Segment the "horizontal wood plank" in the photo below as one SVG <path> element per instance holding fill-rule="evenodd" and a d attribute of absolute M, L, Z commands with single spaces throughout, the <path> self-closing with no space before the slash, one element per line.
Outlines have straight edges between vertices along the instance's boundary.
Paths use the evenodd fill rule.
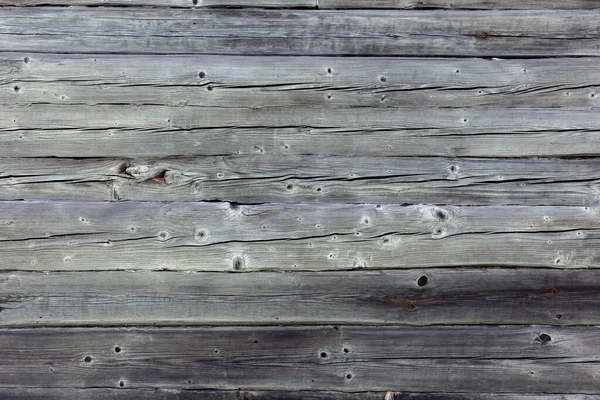
<path fill-rule="evenodd" d="M 596 177 L 600 174 L 600 159 L 490 159 L 423 157 L 306 156 L 284 155 L 237 155 L 211 157 L 143 159 L 0 158 L 0 200 L 19 200 L 172 201 L 218 201 L 238 203 L 356 203 L 484 205 L 527 205 L 598 206 L 599 200 Z"/>
<path fill-rule="evenodd" d="M 0 274 L 0 326 L 9 327 L 151 325 L 244 325 L 353 324 L 410 325 L 417 326 L 459 324 L 463 325 L 492 324 L 513 325 L 526 324 L 569 325 L 600 324 L 598 291 L 600 287 L 600 272 L 596 270 L 476 269 L 443 269 L 380 271 L 313 272 L 210 273 L 144 271 L 98 272 L 6 272 Z M 522 356 L 523 348 L 511 353 L 502 340 L 489 344 L 498 345 L 496 358 Z M 422 347 L 416 346 L 403 350 L 411 353 L 405 357 L 417 358 Z M 440 345 L 438 357 L 444 357 L 453 350 Z M 590 344 L 576 348 L 584 355 L 591 351 Z M 455 345 L 466 346 L 460 334 Z M 428 336 L 425 330 L 416 337 Z"/>
<path fill-rule="evenodd" d="M 0 257 L 0 268 L 6 270 L 87 270 L 160 269 L 214 271 L 307 270 L 315 271 L 366 268 L 370 269 L 463 266 L 507 266 L 573 268 L 598 268 L 600 264 L 597 248 L 600 243 L 597 207 L 487 207 L 363 205 L 332 204 L 328 205 L 238 205 L 234 203 L 136 203 L 0 202 L 2 210 Z"/>
<path fill-rule="evenodd" d="M 124 8 L 119 9 L 85 8 L 24 7 L 16 9 L 0 8 L 0 51 L 17 51 L 75 53 L 182 54 L 283 55 L 462 56 L 510 57 L 565 56 L 600 56 L 600 29 L 597 22 L 600 10 L 588 10 L 584 13 L 572 10 L 526 11 L 449 11 L 353 10 L 337 11 L 215 9 L 205 8 L 191 10 Z"/>
<path fill-rule="evenodd" d="M 335 109 L 299 107 L 247 109 L 120 105 L 72 106 L 37 104 L 14 106 L 0 106 L 0 157 L 129 157 L 249 154 L 304 154 L 371 156 L 415 156 L 514 157 L 537 156 L 600 156 L 600 119 L 596 109 L 395 109 L 353 108 Z"/>
<path fill-rule="evenodd" d="M 156 389 L 102 388 L 98 389 L 56 388 L 37 389 L 33 388 L 0 388 L 0 396 L 14 400 L 79 400 L 83 399 L 96 400 L 121 400 L 125 397 L 129 400 L 596 400 L 600 399 L 600 395 L 566 394 L 526 394 L 512 393 L 508 394 L 494 393 L 413 393 L 388 391 L 374 392 L 360 392 L 356 393 L 328 391 L 252 391 L 230 390 Z"/>
<path fill-rule="evenodd" d="M 98 55 L 88 56 L 43 54 L 3 53 L 0 59 L 0 104 L 38 104 L 91 105 L 114 104 L 222 107 L 256 107 L 317 106 L 331 108 L 354 107 L 498 107 L 600 107 L 600 70 L 595 59 L 587 58 L 505 60 L 381 58 L 191 56 L 120 56 Z"/>
<path fill-rule="evenodd" d="M 505 9 L 509 10 L 548 9 L 591 9 L 600 8 L 599 0 L 571 0 L 567 2 L 559 2 L 555 0 L 456 0 L 451 3 L 445 0 L 326 0 L 183 0 L 0 0 L 0 5 L 9 6 L 13 5 L 22 6 L 141 6 L 168 7 L 241 7 L 264 8 L 299 8 L 322 9 L 399 9 L 410 10 L 417 9 L 482 10 Z"/>
<path fill-rule="evenodd" d="M 4 361 L 0 368 L 0 385 L 4 387 L 38 386 L 58 388 L 124 388 L 123 395 L 128 388 L 256 390 L 332 390 L 348 392 L 370 391 L 424 391 L 526 393 L 536 392 L 595 393 L 600 389 L 597 374 L 598 335 L 597 328 L 554 329 L 545 327 L 508 328 L 504 327 L 451 327 L 422 330 L 409 328 L 358 328 L 343 327 L 288 328 L 238 328 L 176 329 L 12 330 L 0 332 L 0 351 Z M 563 379 L 549 379 L 559 374 Z M 581 349 L 584 342 L 588 351 Z M 417 353 L 416 358 L 406 356 Z"/>

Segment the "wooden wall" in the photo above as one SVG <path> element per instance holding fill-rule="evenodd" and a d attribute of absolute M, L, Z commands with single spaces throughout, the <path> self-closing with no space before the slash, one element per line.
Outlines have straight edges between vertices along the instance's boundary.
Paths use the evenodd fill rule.
<path fill-rule="evenodd" d="M 600 400 L 600 0 L 0 0 L 0 398 L 20 400 L 192 400 Z"/>

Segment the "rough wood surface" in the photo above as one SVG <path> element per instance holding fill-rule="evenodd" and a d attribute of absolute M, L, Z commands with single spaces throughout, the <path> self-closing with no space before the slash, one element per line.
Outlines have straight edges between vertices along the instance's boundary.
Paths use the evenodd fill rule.
<path fill-rule="evenodd" d="M 519 10 L 536 9 L 591 9 L 600 8 L 599 0 L 571 0 L 563 2 L 555 0 L 455 0 L 450 3 L 446 0 L 327 0 L 188 0 L 0 0 L 0 5 L 7 6 L 15 5 L 20 6 L 35 6 L 39 5 L 64 6 L 142 6 L 165 7 L 241 7 L 264 8 L 298 8 L 321 9 L 402 9 L 406 10 L 421 9 L 494 10 L 515 9 Z"/>
<path fill-rule="evenodd" d="M 219 107 L 250 107 L 317 106 L 331 108 L 354 107 L 474 107 L 600 107 L 600 71 L 597 67 L 597 60 L 589 58 L 539 59 L 505 60 L 499 59 L 449 59 L 294 57 L 182 56 L 151 56 L 69 55 L 5 53 L 0 55 L 0 95 L 0 104 L 35 104 L 44 103 L 70 105 L 126 104 Z"/>
<path fill-rule="evenodd" d="M 600 10 L 498 11 L 450 11 L 352 10 L 336 11 L 216 9 L 206 8 L 186 10 L 160 8 L 153 10 L 149 19 L 147 9 L 130 7 L 118 9 L 72 7 L 73 8 L 37 7 L 0 8 L 0 51 L 15 51 L 79 53 L 275 55 L 430 56 L 527 57 L 550 56 L 600 56 Z"/>
<path fill-rule="evenodd" d="M 524 394 L 512 393 L 508 394 L 488 393 L 475 394 L 471 393 L 413 393 L 386 391 L 376 392 L 361 392 L 353 393 L 349 392 L 319 391 L 255 391 L 221 390 L 165 389 L 130 389 L 125 387 L 117 389 L 112 388 L 90 389 L 64 388 L 57 389 L 53 388 L 38 389 L 30 388 L 0 388 L 0 396 L 14 400 L 79 400 L 83 399 L 96 400 L 121 400 L 125 398 L 129 400 L 290 400 L 599 400 L 600 396 L 577 394 L 573 395 L 557 394 Z"/>
<path fill-rule="evenodd" d="M 396 0 L 0 0 L 0 399 L 209 400 L 599 400 L 600 388 L 600 68 L 600 0 Z"/>
<path fill-rule="evenodd" d="M 600 158 L 572 159 L 494 159 L 423 157 L 400 157 L 260 155 L 253 155 L 153 158 L 148 159 L 30 158 L 0 158 L 0 200 L 14 200 L 179 201 L 218 201 L 240 203 L 356 203 L 482 205 L 530 205 L 597 206 L 600 199 L 597 184 L 600 167 Z"/>
<path fill-rule="evenodd" d="M 507 325 L 526 324 L 566 325 L 600 324 L 598 292 L 600 288 L 600 270 L 454 269 L 412 269 L 404 271 L 300 272 L 279 273 L 271 272 L 226 274 L 222 273 L 163 272 L 147 271 L 46 273 L 26 272 L 8 272 L 0 274 L 0 326 L 9 327 L 151 325 L 260 325 L 329 324 L 434 325 L 457 324 L 473 325 L 498 324 Z M 421 345 L 404 349 L 412 354 L 405 357 L 433 356 L 435 351 L 452 353 L 452 348 L 440 343 L 439 349 L 422 352 Z M 508 357 L 511 352 L 503 347 L 507 344 L 496 336 L 490 336 L 488 346 L 498 346 L 496 358 Z M 587 340 L 585 344 L 569 350 L 583 356 L 598 353 Z M 463 353 L 476 348 L 458 334 L 455 345 L 460 345 Z M 428 335 L 428 328 L 424 328 L 414 338 L 422 338 Z M 522 355 L 520 348 L 513 356 Z"/>
<path fill-rule="evenodd" d="M 434 391 L 463 392 L 465 388 L 487 392 L 529 393 L 560 390 L 564 393 L 593 393 L 599 391 L 600 383 L 595 377 L 597 373 L 598 328 L 560 329 L 534 326 L 525 328 L 479 327 L 454 327 L 419 330 L 408 328 L 356 328 L 343 326 L 311 328 L 213 328 L 177 330 L 173 329 L 17 330 L 1 331 L 0 352 L 5 355 L 0 371 L 0 384 L 6 387 L 33 386 L 91 388 L 130 388 L 201 389 L 210 387 L 217 389 L 283 390 L 392 391 Z M 586 343 L 587 351 L 582 351 L 581 343 Z M 562 379 L 549 378 L 560 374 Z"/>
<path fill-rule="evenodd" d="M 6 270 L 91 270 L 162 269 L 210 271 L 305 270 L 319 271 L 364 268 L 406 268 L 448 266 L 503 266 L 577 268 L 600 268 L 597 248 L 600 244 L 597 207 L 487 207 L 368 205 L 238 205 L 234 203 L 174 203 L 163 205 L 152 202 L 134 203 L 0 202 L 2 211 L 0 268 Z"/>
<path fill-rule="evenodd" d="M 507 157 L 543 156 L 598 156 L 600 152 L 600 120 L 596 109 L 392 109 L 354 108 L 334 109 L 303 107 L 246 109 L 119 105 L 71 106 L 36 104 L 28 105 L 0 106 L 0 118 L 6 122 L 0 130 L 0 157 L 130 157 L 247 154 L 300 154 L 384 156 L 442 156 Z"/>

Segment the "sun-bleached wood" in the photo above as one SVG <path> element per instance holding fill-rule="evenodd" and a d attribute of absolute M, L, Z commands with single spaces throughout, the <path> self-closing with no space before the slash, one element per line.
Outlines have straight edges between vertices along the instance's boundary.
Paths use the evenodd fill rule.
<path fill-rule="evenodd" d="M 600 159 L 491 159 L 424 157 L 307 156 L 283 155 L 237 155 L 186 158 L 180 157 L 140 159 L 120 158 L 93 159 L 47 158 L 0 158 L 0 200 L 23 200 L 170 201 L 218 201 L 240 203 L 356 203 L 486 205 L 530 205 L 597 206 L 600 200 L 596 184 L 600 168 Z"/>
<path fill-rule="evenodd" d="M 6 270 L 98 270 L 159 269 L 214 271 L 308 270 L 312 271 L 457 266 L 503 266 L 577 268 L 597 268 L 600 264 L 596 249 L 599 244 L 598 209 L 588 207 L 469 207 L 418 205 L 410 206 L 388 205 L 356 205 L 340 204 L 240 205 L 233 203 L 179 203 L 81 202 L 0 202 L 2 213 L 1 227 L 0 268 Z"/>
<path fill-rule="evenodd" d="M 596 109 L 434 109 L 352 108 L 336 109 L 305 107 L 244 108 L 144 106 L 121 105 L 69 106 L 35 104 L 29 105 L 0 106 L 0 118 L 5 122 L 0 132 L 0 157 L 134 157 L 250 154 L 304 154 L 374 156 L 521 157 L 532 156 L 600 156 L 600 120 Z"/>
<path fill-rule="evenodd" d="M 82 7 L 59 8 L 53 7 L 0 8 L 0 51 L 18 51 L 72 53 L 279 55 L 394 56 L 526 57 L 555 56 L 600 56 L 600 27 L 597 22 L 600 15 L 600 10 L 594 9 L 583 12 L 575 10 L 484 11 L 323 10 L 271 10 L 202 8 L 190 10 L 159 8 L 153 10 L 149 19 L 147 9 L 130 7 L 116 9 L 99 7 L 90 8 Z"/>
<path fill-rule="evenodd" d="M 400 107 L 404 108 L 461 107 L 511 108 L 516 107 L 600 107 L 600 68 L 594 58 L 525 59 L 519 60 L 380 58 L 192 56 L 132 56 L 5 53 L 0 56 L 0 104 L 36 104 L 89 105 L 116 104 L 219 107 L 282 107 L 317 106 L 331 108 L 358 107 Z"/>
<path fill-rule="evenodd" d="M 418 9 L 462 9 L 473 10 L 514 9 L 589 9 L 600 8 L 599 0 L 572 0 L 565 2 L 553 0 L 455 0 L 450 3 L 446 0 L 427 0 L 423 1 L 411 0 L 199 0 L 195 1 L 191 0 L 0 0 L 0 5 L 34 6 L 38 5 L 49 6 L 141 6 L 164 7 L 221 7 L 286 8 L 337 9 L 403 9 L 407 10 Z"/>

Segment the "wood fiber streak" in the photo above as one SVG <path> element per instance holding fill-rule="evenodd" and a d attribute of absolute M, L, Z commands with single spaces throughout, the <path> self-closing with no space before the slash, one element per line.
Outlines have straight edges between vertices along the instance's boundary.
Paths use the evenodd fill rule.
<path fill-rule="evenodd" d="M 286 325 L 350 324 L 409 325 L 418 326 L 459 324 L 463 325 L 522 324 L 566 325 L 600 324 L 598 291 L 600 287 L 600 270 L 448 269 L 412 270 L 400 271 L 292 272 L 286 274 L 271 272 L 230 274 L 202 272 L 62 272 L 58 273 L 8 272 L 0 274 L 0 326 L 9 327 L 152 325 Z M 493 330 L 485 331 L 486 344 L 479 348 L 461 335 L 438 335 L 436 328 L 429 327 L 406 335 L 416 342 L 430 335 L 445 337 L 438 347 L 406 346 L 406 340 L 382 339 L 382 343 L 397 343 L 409 358 L 450 356 L 454 352 L 465 357 L 484 357 L 476 352 L 494 352 L 493 358 L 515 358 L 531 356 L 522 348 L 509 350 L 517 342 L 503 339 Z M 558 347 L 562 354 L 544 353 L 564 357 L 583 357 L 597 353 L 598 343 L 587 340 L 574 346 Z M 373 330 L 373 335 L 399 335 L 404 329 Z M 451 345 L 446 341 L 453 336 Z"/>
<path fill-rule="evenodd" d="M 600 50 L 599 9 L 582 11 L 573 10 L 489 11 L 451 11 L 351 10 L 337 11 L 214 9 L 207 8 L 190 10 L 156 8 L 149 17 L 147 9 L 134 7 L 116 9 L 75 7 L 64 9 L 52 7 L 35 7 L 13 8 L 0 8 L 0 51 L 15 51 L 79 53 L 175 54 L 286 55 L 386 56 L 534 57 L 545 56 L 599 56 Z"/>
<path fill-rule="evenodd" d="M 112 388 L 203 389 L 209 386 L 223 390 L 333 390 L 346 392 L 415 390 L 463 392 L 465 388 L 503 393 L 526 393 L 560 390 L 564 393 L 592 393 L 598 390 L 596 355 L 598 351 L 597 328 L 552 328 L 535 326 L 522 328 L 492 327 L 456 327 L 421 329 L 358 328 L 342 326 L 310 328 L 242 328 L 174 329 L 10 330 L 1 332 L 0 349 L 11 366 L 1 365 L 0 384 L 5 387 L 42 386 L 57 388 Z M 581 344 L 589 345 L 589 351 L 581 356 L 571 357 Z M 548 378 L 559 373 L 564 378 L 560 380 Z M 568 357 L 561 356 L 561 348 L 567 349 Z M 504 358 L 493 359 L 498 350 Z M 551 340 L 538 341 L 541 336 Z M 437 379 L 429 379 L 433 372 Z M 522 353 L 531 355 L 523 359 Z"/>
<path fill-rule="evenodd" d="M 152 202 L 136 203 L 0 202 L 2 209 L 0 259 L 0 268 L 6 270 L 83 270 L 162 269 L 212 271 L 308 270 L 315 271 L 357 269 L 410 268 L 453 266 L 507 266 L 561 268 L 598 268 L 600 263 L 596 249 L 600 242 L 597 207 L 489 207 L 366 205 L 333 204 L 329 205 L 238 205 L 234 203 L 172 203 L 163 205 Z"/>
<path fill-rule="evenodd" d="M 354 108 L 334 109 L 301 107 L 248 109 L 178 107 L 114 105 L 83 106 L 77 105 L 65 107 L 59 105 L 38 104 L 30 105 L 0 106 L 0 117 L 5 123 L 0 130 L 0 157 L 133 157 L 250 154 L 260 155 L 307 154 L 367 156 L 446 156 L 455 157 L 598 156 L 600 152 L 600 120 L 596 109 L 392 109 Z"/>
<path fill-rule="evenodd" d="M 537 59 L 521 60 L 373 58 L 194 56 L 147 56 L 69 55 L 5 53 L 0 56 L 0 104 L 34 104 L 91 105 L 114 104 L 190 106 L 238 108 L 243 107 L 296 107 L 301 106 L 334 108 L 355 107 L 387 108 L 392 107 L 484 107 L 489 108 L 542 107 L 600 107 L 600 71 L 594 58 Z"/>

